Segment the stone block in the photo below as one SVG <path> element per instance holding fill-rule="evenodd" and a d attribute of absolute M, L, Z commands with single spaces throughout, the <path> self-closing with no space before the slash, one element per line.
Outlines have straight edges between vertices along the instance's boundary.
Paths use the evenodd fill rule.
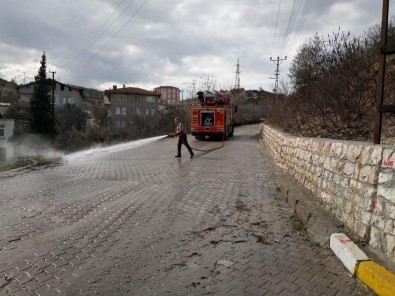
<path fill-rule="evenodd" d="M 353 176 L 355 171 L 355 164 L 351 162 L 346 162 L 343 170 L 343 174 L 349 177 Z"/>
<path fill-rule="evenodd" d="M 358 163 L 359 162 L 363 164 L 367 164 L 369 161 L 370 155 L 371 155 L 373 150 L 373 146 L 367 145 L 366 146 L 362 146 L 361 149 L 358 159 Z"/>
<path fill-rule="evenodd" d="M 388 214 L 388 215 L 390 218 L 395 220 L 395 206 L 393 205 L 387 204 L 386 207 Z"/>
<path fill-rule="evenodd" d="M 360 192 L 360 191 L 362 188 L 362 183 L 356 180 L 352 179 L 353 180 L 350 180 L 349 186 L 352 190 L 354 192 Z"/>
<path fill-rule="evenodd" d="M 346 163 L 345 161 L 338 160 L 337 162 L 336 171 L 340 174 L 342 174 L 344 172 L 344 168 Z"/>
<path fill-rule="evenodd" d="M 342 143 L 338 142 L 334 143 L 332 143 L 331 148 L 330 155 L 340 160 L 344 159 L 346 154 L 346 151 L 342 149 L 344 149 L 344 145 Z"/>
<path fill-rule="evenodd" d="M 385 222 L 384 233 L 392 235 L 394 230 L 394 221 L 392 220 L 388 220 Z"/>
<path fill-rule="evenodd" d="M 379 173 L 378 182 L 379 184 L 392 185 L 393 185 L 393 181 L 395 180 L 395 172 L 381 172 Z"/>
<path fill-rule="evenodd" d="M 367 165 L 363 165 L 358 163 L 355 167 L 355 173 L 356 179 L 362 182 L 365 182 L 373 185 L 377 185 L 378 181 L 378 170 L 375 166 Z"/>
<path fill-rule="evenodd" d="M 373 228 L 373 226 L 380 230 L 380 232 L 381 234 L 384 228 L 386 222 L 380 214 L 380 216 L 375 214 L 372 215 L 371 224 Z"/>
<path fill-rule="evenodd" d="M 379 146 L 374 146 L 373 150 L 371 154 L 367 163 L 367 164 L 372 165 L 379 165 L 381 162 L 382 158 L 383 148 Z"/>
<path fill-rule="evenodd" d="M 362 238 L 364 238 L 366 236 L 367 230 L 367 226 L 363 224 L 361 224 L 361 225 L 356 231 L 357 235 Z"/>
<path fill-rule="evenodd" d="M 381 246 L 381 238 L 380 236 L 381 230 L 376 227 L 377 226 L 372 226 L 371 228 L 369 244 L 371 246 L 374 248 L 380 248 Z"/>
<path fill-rule="evenodd" d="M 383 152 L 381 167 L 384 168 L 394 169 L 395 167 L 395 149 L 385 149 Z"/>
<path fill-rule="evenodd" d="M 297 216 L 302 222 L 305 226 L 307 224 L 309 219 L 311 215 L 310 208 L 310 206 L 304 201 L 299 200 L 296 204 L 295 211 Z"/>
<path fill-rule="evenodd" d="M 371 209 L 373 210 L 376 215 L 382 215 L 384 214 L 383 211 L 385 207 L 386 200 L 383 198 L 378 196 L 377 192 L 376 194 L 372 199 L 371 205 Z"/>
<path fill-rule="evenodd" d="M 359 162 L 359 160 L 362 150 L 362 146 L 360 145 L 349 145 L 347 149 L 346 155 L 347 159 L 351 161 L 352 162 Z"/>
<path fill-rule="evenodd" d="M 294 211 L 296 211 L 296 205 L 298 201 L 298 199 L 296 195 L 292 194 L 288 194 L 287 199 L 288 204 L 289 204 Z"/>
<path fill-rule="evenodd" d="M 318 148 L 320 143 L 316 140 L 314 139 L 313 138 L 311 146 L 311 150 L 314 152 L 320 152 Z"/>
<path fill-rule="evenodd" d="M 395 236 L 391 235 L 386 235 L 386 251 L 385 249 L 386 254 L 391 256 L 395 255 Z"/>
<path fill-rule="evenodd" d="M 376 190 L 375 186 L 364 185 L 362 189 L 362 194 L 365 200 L 371 202 L 376 195 L 377 197 L 377 188 Z"/>
<path fill-rule="evenodd" d="M 395 203 L 395 188 L 393 187 L 387 187 L 380 185 L 379 184 L 377 192 L 379 196 L 380 197 L 384 198 L 393 203 Z"/>
<path fill-rule="evenodd" d="M 308 162 L 310 162 L 312 158 L 313 154 L 309 151 L 305 151 L 303 159 Z"/>
<path fill-rule="evenodd" d="M 370 211 L 364 211 L 363 213 L 362 211 L 361 222 L 365 225 L 369 225 L 371 220 L 372 214 Z"/>

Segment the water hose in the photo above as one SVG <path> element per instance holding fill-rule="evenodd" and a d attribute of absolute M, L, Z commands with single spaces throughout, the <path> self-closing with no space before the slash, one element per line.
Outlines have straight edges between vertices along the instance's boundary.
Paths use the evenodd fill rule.
<path fill-rule="evenodd" d="M 191 147 L 192 150 L 203 152 L 211 152 L 217 150 L 218 150 L 224 147 L 225 135 L 223 135 L 222 144 L 221 146 L 211 149 L 203 150 L 204 149 L 199 149 Z M 168 135 L 166 136 L 168 137 L 175 137 L 171 134 L 170 134 Z"/>

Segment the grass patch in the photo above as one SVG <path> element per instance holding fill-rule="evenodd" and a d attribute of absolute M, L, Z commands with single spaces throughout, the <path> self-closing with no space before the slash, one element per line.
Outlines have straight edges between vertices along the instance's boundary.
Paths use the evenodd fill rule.
<path fill-rule="evenodd" d="M 27 166 L 31 165 L 38 161 L 41 158 L 37 157 L 24 157 L 22 158 L 18 158 L 8 163 L 1 165 L 0 166 L 0 172 L 10 171 L 11 170 Z"/>

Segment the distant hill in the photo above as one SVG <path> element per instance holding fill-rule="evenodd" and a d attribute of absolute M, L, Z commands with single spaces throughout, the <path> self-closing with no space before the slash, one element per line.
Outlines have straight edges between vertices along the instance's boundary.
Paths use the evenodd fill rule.
<path fill-rule="evenodd" d="M 11 103 L 13 104 L 17 102 L 18 95 L 17 88 L 17 84 L 13 83 L 14 82 L 9 82 L 6 80 L 0 78 L 0 102 L 5 103 Z"/>
<path fill-rule="evenodd" d="M 86 100 L 93 99 L 97 99 L 102 97 L 103 93 L 102 91 L 96 89 L 90 88 L 85 88 L 84 91 L 84 97 Z"/>

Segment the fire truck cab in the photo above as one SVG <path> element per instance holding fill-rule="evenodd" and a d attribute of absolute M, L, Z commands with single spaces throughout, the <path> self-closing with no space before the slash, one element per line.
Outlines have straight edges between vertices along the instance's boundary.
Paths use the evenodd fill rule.
<path fill-rule="evenodd" d="M 206 136 L 225 140 L 232 136 L 234 132 L 233 115 L 237 110 L 236 106 L 231 104 L 231 99 L 230 95 L 221 93 L 216 91 L 213 92 L 209 91 L 201 91 L 197 93 L 198 97 L 198 101 L 197 105 L 191 108 L 191 133 L 197 140 L 204 140 Z"/>

